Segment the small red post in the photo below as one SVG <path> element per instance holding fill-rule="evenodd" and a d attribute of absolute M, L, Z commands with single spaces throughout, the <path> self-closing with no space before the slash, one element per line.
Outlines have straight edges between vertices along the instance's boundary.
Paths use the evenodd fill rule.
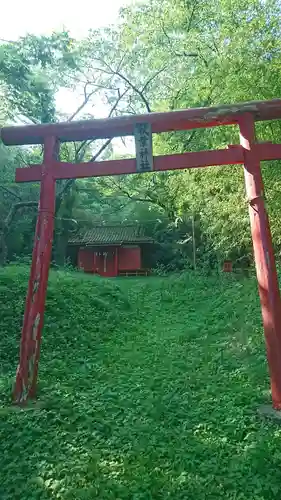
<path fill-rule="evenodd" d="M 118 248 L 116 245 L 115 252 L 115 261 L 114 265 L 115 271 L 115 276 L 118 276 Z"/>
<path fill-rule="evenodd" d="M 55 137 L 50 137 L 45 140 L 44 147 L 44 158 L 42 168 L 42 174 L 37 222 L 36 227 L 31 269 L 28 287 L 22 332 L 20 352 L 20 361 L 17 369 L 15 386 L 13 396 L 14 403 L 23 404 L 30 398 L 35 396 L 40 352 L 41 335 L 43 324 L 48 277 L 51 255 L 53 236 L 55 205 L 55 180 L 52 173 L 52 165 L 57 153 L 57 143 Z"/>
<path fill-rule="evenodd" d="M 244 149 L 244 172 L 246 191 L 248 199 L 251 229 L 256 269 L 262 314 L 268 361 L 271 383 L 271 387 L 273 406 L 276 410 L 281 410 L 281 304 L 278 280 L 268 216 L 265 206 L 264 195 L 264 189 L 260 164 L 260 159 L 254 148 L 255 138 L 255 125 L 253 116 L 246 114 L 239 120 L 240 132 L 240 142 Z"/>
<path fill-rule="evenodd" d="M 96 251 L 94 251 L 93 254 L 93 273 L 96 273 Z"/>
<path fill-rule="evenodd" d="M 230 274 L 233 270 L 233 266 L 232 261 L 226 260 L 225 262 L 224 260 L 223 267 L 223 272 L 230 272 Z"/>

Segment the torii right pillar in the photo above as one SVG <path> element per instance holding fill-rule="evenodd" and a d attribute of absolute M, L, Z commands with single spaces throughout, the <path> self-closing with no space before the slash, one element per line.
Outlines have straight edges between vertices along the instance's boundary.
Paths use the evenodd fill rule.
<path fill-rule="evenodd" d="M 271 388 L 273 407 L 277 410 L 281 410 L 281 304 L 279 287 L 274 254 L 268 216 L 265 205 L 263 180 L 261 171 L 260 160 L 255 149 L 255 123 L 252 115 L 245 114 L 239 119 L 240 137 L 240 142 L 243 147 L 244 157 L 244 173 L 246 190 L 249 206 L 250 221 L 256 270 L 261 306 L 268 362 L 271 382 Z"/>

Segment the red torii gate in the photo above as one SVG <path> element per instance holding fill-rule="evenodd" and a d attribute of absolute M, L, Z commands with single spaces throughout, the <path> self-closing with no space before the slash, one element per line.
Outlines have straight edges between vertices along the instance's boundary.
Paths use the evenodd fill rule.
<path fill-rule="evenodd" d="M 281 144 L 266 143 L 260 144 L 255 139 L 255 121 L 281 119 L 281 100 L 277 99 L 271 101 L 251 102 L 240 104 L 207 108 L 190 109 L 178 111 L 67 123 L 13 127 L 4 127 L 1 131 L 2 141 L 7 145 L 43 144 L 44 148 L 43 164 L 16 170 L 16 182 L 41 181 L 40 197 L 31 269 L 22 331 L 19 366 L 17 370 L 14 394 L 14 403 L 23 404 L 30 398 L 35 396 L 48 275 L 51 256 L 53 234 L 55 203 L 55 180 L 64 179 L 137 173 L 136 159 L 129 159 L 75 164 L 59 161 L 59 142 L 77 141 L 133 135 L 137 124 L 150 124 L 152 133 L 229 125 L 238 125 L 240 132 L 240 145 L 231 145 L 227 149 L 195 152 L 153 157 L 153 171 L 160 171 L 222 165 L 244 164 L 246 192 L 249 204 L 250 220 L 257 276 L 270 376 L 273 408 L 281 410 L 281 305 L 279 288 L 269 223 L 264 200 L 264 190 L 260 165 L 260 161 L 281 159 Z"/>

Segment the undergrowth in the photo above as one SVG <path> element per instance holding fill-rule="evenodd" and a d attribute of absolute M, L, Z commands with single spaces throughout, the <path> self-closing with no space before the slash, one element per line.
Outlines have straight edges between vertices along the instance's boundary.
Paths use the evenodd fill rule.
<path fill-rule="evenodd" d="M 31 411 L 9 411 L 9 399 L 18 357 L 18 348 L 28 273 L 24 266 L 12 266 L 0 271 L 1 327 L 0 345 L 1 355 L 0 389 L 3 407 L 0 416 L 1 459 L 0 478 L 0 500 L 58 499 L 63 500 L 121 499 L 128 500 L 204 499 L 263 500 L 281 499 L 281 429 L 257 416 L 258 405 L 269 401 L 269 386 L 256 285 L 253 279 L 238 280 L 230 276 L 205 277 L 193 272 L 178 277 L 106 280 L 73 272 L 52 272 L 50 278 L 39 375 L 39 398 L 45 403 L 42 409 Z"/>

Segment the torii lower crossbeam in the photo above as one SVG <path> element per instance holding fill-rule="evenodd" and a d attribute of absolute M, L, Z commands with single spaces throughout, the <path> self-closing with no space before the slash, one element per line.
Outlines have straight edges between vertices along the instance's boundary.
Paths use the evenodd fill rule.
<path fill-rule="evenodd" d="M 272 101 L 254 102 L 211 108 L 203 108 L 136 116 L 127 116 L 102 120 L 21 127 L 8 127 L 1 130 L 2 141 L 8 145 L 31 144 L 44 144 L 44 164 L 16 170 L 16 182 L 41 181 L 40 197 L 31 270 L 22 333 L 20 356 L 14 392 L 14 403 L 23 404 L 31 397 L 35 396 L 42 329 L 49 267 L 50 263 L 55 205 L 55 180 L 60 179 L 81 178 L 86 177 L 137 173 L 135 159 L 75 164 L 61 162 L 58 158 L 58 142 L 76 141 L 97 138 L 115 137 L 133 134 L 135 124 L 149 123 L 153 133 L 228 125 L 238 125 L 240 133 L 240 145 L 231 145 L 228 149 L 185 153 L 181 155 L 173 155 L 153 157 L 153 171 L 159 171 L 205 167 L 213 165 L 230 165 L 243 164 L 247 197 L 249 204 L 250 221 L 267 353 L 271 384 L 273 408 L 281 410 L 281 302 L 269 223 L 264 200 L 264 190 L 260 165 L 261 161 L 281 158 L 281 144 L 258 144 L 255 139 L 255 121 L 281 119 L 281 99 Z"/>

